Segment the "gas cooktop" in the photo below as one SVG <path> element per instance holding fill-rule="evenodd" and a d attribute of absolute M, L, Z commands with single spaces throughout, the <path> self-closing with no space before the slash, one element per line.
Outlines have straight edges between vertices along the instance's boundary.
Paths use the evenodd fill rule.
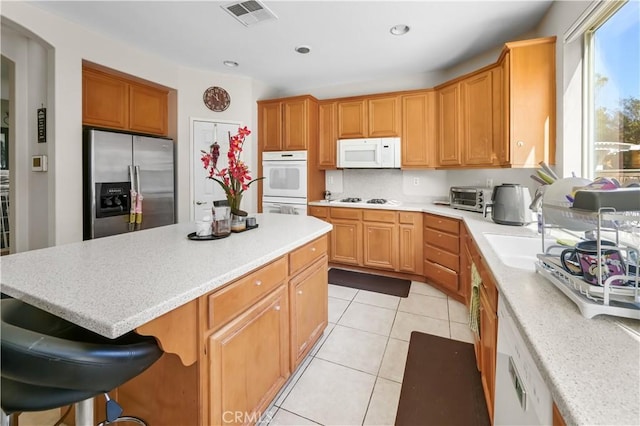
<path fill-rule="evenodd" d="M 388 200 L 381 198 L 374 198 L 366 200 L 362 200 L 362 198 L 358 197 L 347 197 L 349 198 L 344 198 L 339 200 L 339 202 L 350 203 L 356 203 L 379 204 L 393 204 L 396 203 L 392 200 Z"/>

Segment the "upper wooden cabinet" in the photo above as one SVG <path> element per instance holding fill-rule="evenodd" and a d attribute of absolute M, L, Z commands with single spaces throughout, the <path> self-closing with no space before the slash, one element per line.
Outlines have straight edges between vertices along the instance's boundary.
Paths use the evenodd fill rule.
<path fill-rule="evenodd" d="M 402 168 L 422 168 L 433 167 L 436 165 L 435 156 L 435 131 L 436 127 L 435 122 L 436 113 L 435 102 L 436 96 L 434 91 L 431 90 L 402 95 L 401 98 L 402 135 L 401 142 Z"/>
<path fill-rule="evenodd" d="M 149 134 L 166 135 L 168 130 L 168 91 L 136 82 L 88 67 L 83 66 L 83 124 L 113 129 L 128 130 Z"/>
<path fill-rule="evenodd" d="M 437 89 L 438 133 L 437 149 L 439 166 L 457 166 L 462 164 L 462 159 L 460 137 L 460 83 L 455 83 Z"/>
<path fill-rule="evenodd" d="M 300 96 L 291 98 L 258 102 L 259 128 L 258 137 L 261 151 L 298 150 L 307 150 L 311 144 L 315 144 L 317 138 L 318 104 L 316 99 L 310 96 Z"/>
<path fill-rule="evenodd" d="M 375 96 L 353 99 L 339 100 L 337 104 L 338 112 L 338 139 L 360 138 L 371 137 L 395 137 L 400 136 L 401 124 L 400 97 L 396 95 L 390 96 Z"/>
<path fill-rule="evenodd" d="M 319 107 L 319 134 L 318 167 L 321 169 L 335 169 L 337 162 L 337 101 L 330 101 L 328 102 L 320 102 Z"/>
<path fill-rule="evenodd" d="M 501 108 L 501 101 L 499 88 L 503 87 L 500 79 L 501 71 L 498 66 L 479 73 L 460 81 L 461 109 L 461 131 L 460 140 L 462 147 L 463 165 L 473 165 L 490 166 L 494 164 L 494 145 L 498 143 L 501 136 L 500 118 Z"/>
<path fill-rule="evenodd" d="M 507 43 L 499 61 L 503 79 L 503 92 L 504 144 L 498 151 L 498 160 L 504 165 L 515 167 L 535 167 L 541 160 L 555 165 L 556 132 L 555 37 Z"/>
<path fill-rule="evenodd" d="M 494 145 L 498 144 L 502 132 L 500 117 L 501 93 L 498 89 L 502 87 L 500 67 L 495 67 L 472 75 L 438 89 L 438 165 L 443 166 L 490 166 L 495 165 Z"/>

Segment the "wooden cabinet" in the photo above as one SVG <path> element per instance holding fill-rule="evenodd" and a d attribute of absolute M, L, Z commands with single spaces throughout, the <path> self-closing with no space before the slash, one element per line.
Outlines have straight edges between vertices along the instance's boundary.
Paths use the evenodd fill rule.
<path fill-rule="evenodd" d="M 399 212 L 399 258 L 398 271 L 405 272 L 418 275 L 422 275 L 423 271 L 422 246 L 423 238 L 423 214 L 415 212 Z"/>
<path fill-rule="evenodd" d="M 333 229 L 330 235 L 329 262 L 414 275 L 422 275 L 423 267 L 423 246 L 422 213 L 377 209 L 363 209 L 339 207 L 310 206 L 309 214 L 332 223 Z"/>
<path fill-rule="evenodd" d="M 337 123 L 337 102 L 332 101 L 328 102 L 320 102 L 319 107 L 319 142 L 318 167 L 321 169 L 335 169 L 337 162 L 337 142 L 338 138 Z"/>
<path fill-rule="evenodd" d="M 359 98 L 350 98 L 342 100 L 338 100 L 337 107 L 338 139 L 360 138 L 371 137 L 391 137 L 400 136 L 401 124 L 400 97 L 396 95 L 388 96 L 374 96 Z"/>
<path fill-rule="evenodd" d="M 555 402 L 553 403 L 552 416 L 552 426 L 566 426 L 566 423 Z"/>
<path fill-rule="evenodd" d="M 166 135 L 168 130 L 168 91 L 136 82 L 88 67 L 83 66 L 83 124 L 105 128 L 133 131 L 143 133 L 159 135 Z"/>
<path fill-rule="evenodd" d="M 398 256 L 398 237 L 397 214 L 395 211 L 373 210 L 363 210 L 363 224 L 364 248 L 363 265 L 369 267 L 380 269 L 397 270 Z"/>
<path fill-rule="evenodd" d="M 401 126 L 401 106 L 399 96 L 387 96 L 383 97 L 374 97 L 367 100 L 368 116 L 368 137 L 391 137 L 400 136 Z"/>
<path fill-rule="evenodd" d="M 460 221 L 450 218 L 424 213 L 424 274 L 428 281 L 434 284 L 442 289 L 450 295 L 461 301 L 463 300 L 463 295 L 460 290 L 458 274 L 460 270 L 459 256 L 460 252 L 459 238 L 460 232 Z"/>
<path fill-rule="evenodd" d="M 291 280 L 289 286 L 290 293 L 289 297 L 291 308 L 291 370 L 295 369 L 311 349 L 313 344 L 320 336 L 326 327 L 328 320 L 328 272 L 326 251 L 318 260 Z M 326 248 L 326 237 L 323 237 L 325 246 Z"/>
<path fill-rule="evenodd" d="M 494 69 L 490 69 L 460 81 L 461 95 L 461 140 L 464 165 L 483 166 L 491 166 L 494 161 L 494 140 L 500 136 L 500 126 L 496 121 L 501 111 L 495 107 L 500 98 L 494 99 L 494 87 L 500 87 L 500 67 Z"/>
<path fill-rule="evenodd" d="M 282 149 L 282 132 L 283 128 L 282 123 L 282 104 L 279 100 L 274 102 L 258 102 L 259 108 L 258 114 L 259 116 L 259 143 L 262 151 L 277 151 Z"/>
<path fill-rule="evenodd" d="M 499 61 L 503 82 L 503 145 L 498 150 L 498 156 L 503 165 L 514 167 L 535 167 L 541 160 L 555 165 L 556 132 L 555 37 L 543 38 L 507 43 Z"/>
<path fill-rule="evenodd" d="M 500 116 L 501 72 L 498 66 L 476 73 L 458 81 L 438 89 L 438 162 L 440 166 L 491 166 L 496 164 L 494 147 L 501 139 L 502 131 Z"/>
<path fill-rule="evenodd" d="M 265 411 L 291 374 L 321 336 L 328 322 L 327 236 L 323 235 L 226 285 L 187 303 L 136 329 L 139 334 L 157 337 L 165 353 L 154 365 L 116 390 L 119 402 L 129 410 L 140 414 L 148 424 L 216 425 L 233 423 L 254 424 Z"/>
<path fill-rule="evenodd" d="M 462 164 L 462 159 L 460 139 L 460 83 L 456 83 L 437 89 L 438 129 L 437 153 L 438 155 L 438 165 L 443 166 L 458 166 Z"/>
<path fill-rule="evenodd" d="M 495 383 L 497 348 L 498 319 L 497 314 L 498 290 L 492 275 L 474 241 L 466 229 L 463 229 L 463 254 L 465 269 L 468 269 L 468 276 L 465 280 L 465 286 L 471 286 L 471 265 L 475 266 L 481 278 L 481 283 L 479 291 L 479 335 L 474 343 L 477 364 L 481 374 L 481 380 L 490 418 L 493 424 L 493 414 L 495 390 Z"/>
<path fill-rule="evenodd" d="M 303 96 L 258 102 L 258 108 L 259 126 L 258 135 L 260 150 L 265 151 L 296 150 L 307 150 L 311 145 L 316 146 L 318 134 L 318 104 L 316 98 L 307 95 Z"/>
<path fill-rule="evenodd" d="M 330 261 L 343 264 L 358 265 L 362 265 L 362 248 L 363 244 L 362 237 L 362 219 L 361 211 L 357 209 L 343 208 L 331 208 L 330 212 L 331 222 L 333 226 L 331 237 Z"/>
<path fill-rule="evenodd" d="M 401 113 L 402 121 L 402 137 L 401 142 L 402 168 L 424 168 L 436 166 L 435 157 L 436 108 L 435 103 L 436 95 L 434 91 L 431 90 L 402 95 L 401 99 L 402 109 Z"/>
<path fill-rule="evenodd" d="M 207 348 L 210 355 L 210 370 L 209 414 L 210 424 L 242 423 L 255 421 L 267 407 L 289 376 L 289 317 L 286 286 L 282 286 L 214 334 L 208 340 Z M 236 413 L 241 413 L 240 418 L 236 418 Z"/>
<path fill-rule="evenodd" d="M 490 419 L 493 424 L 493 414 L 495 390 L 495 373 L 497 342 L 497 315 L 494 309 L 488 300 L 486 292 L 481 287 L 480 294 L 480 347 L 481 379 Z"/>
<path fill-rule="evenodd" d="M 368 119 L 365 99 L 358 99 L 360 100 L 339 101 L 337 105 L 338 115 L 338 139 L 357 138 L 363 138 L 368 136 Z"/>

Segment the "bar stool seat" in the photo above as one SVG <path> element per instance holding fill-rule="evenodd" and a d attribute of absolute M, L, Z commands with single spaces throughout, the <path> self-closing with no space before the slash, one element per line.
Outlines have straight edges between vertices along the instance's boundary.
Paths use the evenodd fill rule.
<path fill-rule="evenodd" d="M 1 374 L 1 407 L 6 415 L 27 411 L 38 411 L 70 405 L 109 391 L 121 385 L 141 373 L 163 355 L 154 338 L 131 332 L 116 339 L 106 338 L 16 299 L 2 299 L 0 308 Z"/>

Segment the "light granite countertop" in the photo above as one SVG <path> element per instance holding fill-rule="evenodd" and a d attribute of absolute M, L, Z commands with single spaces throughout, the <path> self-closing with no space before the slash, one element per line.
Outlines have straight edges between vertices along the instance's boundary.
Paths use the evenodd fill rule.
<path fill-rule="evenodd" d="M 567 424 L 591 425 L 640 425 L 640 322 L 602 315 L 589 319 L 583 317 L 575 304 L 551 283 L 536 272 L 505 266 L 485 237 L 484 233 L 531 236 L 538 236 L 535 230 L 525 227 L 498 225 L 479 213 L 469 212 L 431 204 L 408 203 L 392 206 L 317 201 L 310 205 L 362 208 L 369 208 L 427 212 L 463 220 L 477 244 L 495 279 L 507 309 L 513 317 L 537 366 L 548 386 L 557 405 Z"/>
<path fill-rule="evenodd" d="M 260 215 L 256 216 L 259 228 L 240 233 L 234 233 L 223 239 L 204 241 L 191 241 L 186 236 L 195 230 L 195 223 L 179 224 L 5 256 L 1 258 L 1 288 L 2 292 L 110 338 L 122 335 L 281 256 L 330 231 L 332 226 L 314 217 L 283 215 Z"/>

